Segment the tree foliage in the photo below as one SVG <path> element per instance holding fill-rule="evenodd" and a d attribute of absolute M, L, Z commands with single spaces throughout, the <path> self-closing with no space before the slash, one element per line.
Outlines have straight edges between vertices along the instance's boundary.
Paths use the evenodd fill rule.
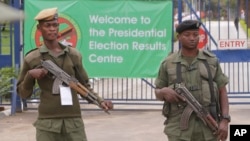
<path fill-rule="evenodd" d="M 14 78 L 16 78 L 16 76 L 15 69 L 10 67 L 2 67 L 4 68 L 0 68 L 0 97 L 8 94 L 11 92 L 13 85 L 14 84 L 10 81 Z"/>

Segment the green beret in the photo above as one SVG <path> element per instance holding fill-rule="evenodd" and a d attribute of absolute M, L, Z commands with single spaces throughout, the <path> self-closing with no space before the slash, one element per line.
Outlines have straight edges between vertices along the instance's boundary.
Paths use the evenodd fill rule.
<path fill-rule="evenodd" d="M 36 14 L 35 20 L 40 21 L 45 21 L 56 20 L 58 18 L 57 9 L 55 6 L 54 8 L 50 8 L 41 10 L 37 15 Z"/>
<path fill-rule="evenodd" d="M 176 32 L 179 33 L 181 33 L 186 30 L 198 30 L 201 24 L 202 23 L 197 20 L 186 20 L 182 22 L 176 27 Z"/>

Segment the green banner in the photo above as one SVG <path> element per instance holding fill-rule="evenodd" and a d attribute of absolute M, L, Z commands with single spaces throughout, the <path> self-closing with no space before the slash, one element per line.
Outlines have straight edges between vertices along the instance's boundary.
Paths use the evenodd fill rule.
<path fill-rule="evenodd" d="M 132 77 L 136 78 L 147 77 L 155 77 L 158 71 L 160 63 L 171 50 L 172 46 L 172 0 L 153 1 L 121 0 L 108 0 L 110 1 L 101 0 L 26 0 L 25 5 L 26 20 L 25 21 L 24 51 L 25 53 L 43 43 L 40 33 L 36 29 L 36 22 L 34 18 L 39 11 L 45 8 L 58 7 L 60 28 L 58 40 L 69 44 L 79 50 L 83 56 L 83 64 L 87 71 L 90 77 Z"/>

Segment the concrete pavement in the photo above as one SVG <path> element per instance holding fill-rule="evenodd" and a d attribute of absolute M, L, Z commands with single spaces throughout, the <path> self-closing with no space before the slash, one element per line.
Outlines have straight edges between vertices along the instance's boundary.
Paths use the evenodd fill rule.
<path fill-rule="evenodd" d="M 111 115 L 108 115 L 102 111 L 82 111 L 85 128 L 89 141 L 150 141 L 157 139 L 161 140 L 165 140 L 166 138 L 162 131 L 163 131 L 163 124 L 164 119 L 161 115 L 161 111 L 157 110 L 151 111 L 110 111 Z M 0 135 L 1 141 L 35 141 L 35 128 L 31 125 L 36 119 L 37 115 L 37 111 L 32 110 L 21 113 L 16 113 L 16 115 L 3 117 L 0 120 Z"/>
<path fill-rule="evenodd" d="M 102 111 L 82 111 L 86 131 L 89 141 L 153 141 L 167 141 L 167 139 L 163 132 L 163 127 L 164 118 L 161 114 L 160 107 L 159 105 L 159 110 L 156 109 L 152 110 L 133 110 L 115 111 L 111 111 L 111 115 L 108 115 Z M 37 114 L 37 110 L 31 110 L 16 114 L 13 116 L 7 116 L 0 118 L 0 135 L 1 141 L 35 141 L 35 129 L 31 124 L 36 120 Z M 232 117 L 232 122 L 229 124 L 250 124 L 249 115 L 250 117 L 250 107 L 247 105 L 230 105 L 230 113 Z"/>

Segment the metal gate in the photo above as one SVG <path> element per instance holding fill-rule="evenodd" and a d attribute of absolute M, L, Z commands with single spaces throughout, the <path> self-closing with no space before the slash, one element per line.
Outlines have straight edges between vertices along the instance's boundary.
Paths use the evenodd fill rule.
<path fill-rule="evenodd" d="M 240 1 L 230 0 L 225 1 L 223 0 L 174 0 L 173 3 L 174 8 L 173 15 L 174 20 L 174 25 L 178 24 L 178 22 L 187 19 L 197 19 L 203 22 L 202 26 L 206 33 L 207 38 L 207 43 L 204 48 L 212 51 L 217 55 L 220 60 L 223 71 L 229 77 L 230 81 L 227 87 L 230 104 L 249 104 L 250 92 L 250 65 L 248 32 L 246 32 L 248 27 L 248 13 L 249 7 L 248 9 L 249 0 L 244 0 Z M 162 108 L 161 107 L 162 102 L 156 100 L 154 93 L 154 78 L 91 78 L 91 85 L 96 92 L 100 94 L 103 98 L 111 100 L 117 105 L 115 109 L 139 109 L 146 106 L 151 106 L 145 109 L 153 109 L 155 104 L 156 109 Z M 228 45 L 233 49 L 221 49 L 223 40 L 224 42 L 239 41 L 246 41 L 247 45 L 238 50 L 236 45 Z M 32 99 L 28 99 L 27 102 L 29 109 L 37 108 L 38 98 L 34 96 Z M 174 51 L 179 49 L 178 42 L 174 42 L 173 52 Z M 91 106 L 84 101 L 80 100 L 81 103 L 83 103 L 84 109 Z"/>

